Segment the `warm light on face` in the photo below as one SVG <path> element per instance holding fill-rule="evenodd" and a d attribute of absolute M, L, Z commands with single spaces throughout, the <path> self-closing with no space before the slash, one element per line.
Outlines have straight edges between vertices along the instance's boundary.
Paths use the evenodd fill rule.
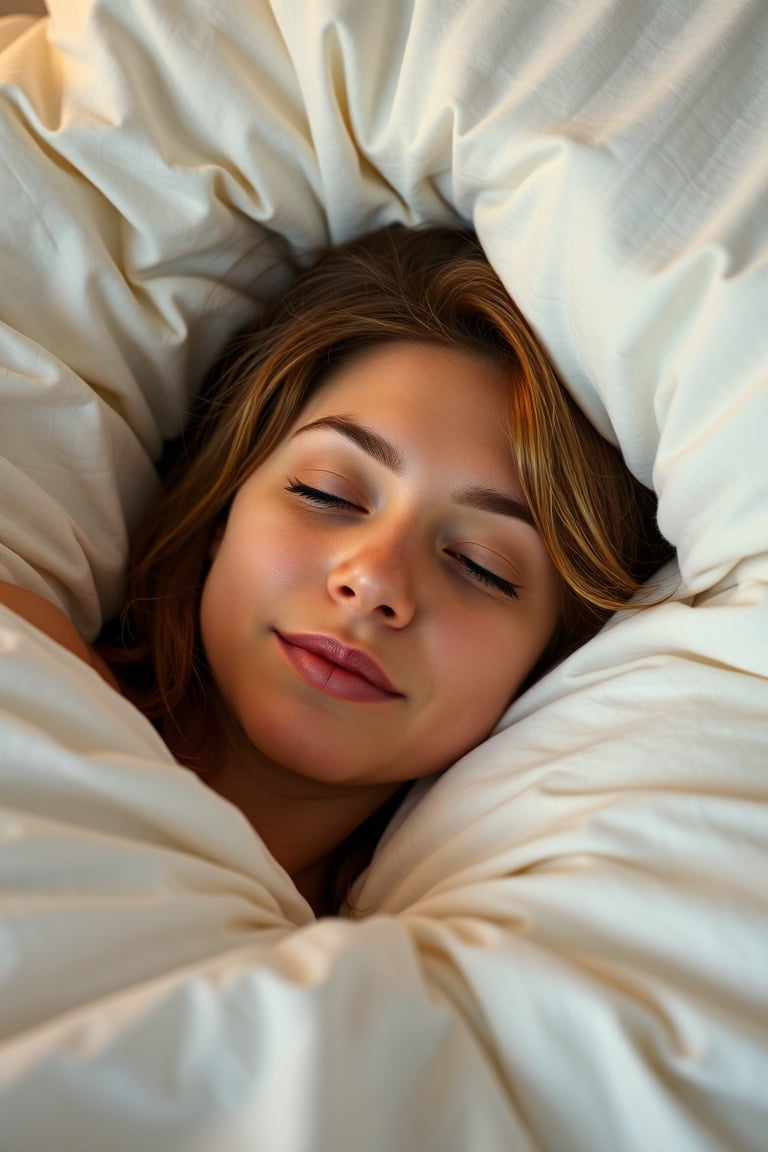
<path fill-rule="evenodd" d="M 493 362 L 432 345 L 398 344 L 355 355 L 318 389 L 282 443 L 239 489 L 216 547 L 201 604 L 201 630 L 208 661 L 229 711 L 250 741 L 266 756 L 296 773 L 316 780 L 362 784 L 402 781 L 441 771 L 489 733 L 547 645 L 558 618 L 559 581 L 524 500 L 509 446 L 506 410 L 510 374 Z"/>

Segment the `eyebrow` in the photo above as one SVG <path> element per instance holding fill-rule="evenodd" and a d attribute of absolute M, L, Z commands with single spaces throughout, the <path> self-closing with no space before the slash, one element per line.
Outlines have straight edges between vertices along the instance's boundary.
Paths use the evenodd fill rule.
<path fill-rule="evenodd" d="M 520 520 L 532 527 L 536 527 L 532 513 L 526 502 L 493 489 L 480 486 L 469 486 L 458 490 L 453 493 L 453 498 L 456 503 L 492 513 L 509 517 Z"/>
<path fill-rule="evenodd" d="M 301 427 L 293 436 L 315 429 L 325 428 L 344 436 L 359 448 L 393 473 L 400 475 L 405 469 L 405 461 L 397 447 L 380 434 L 349 417 L 341 416 L 329 416 L 320 418 Z M 531 510 L 524 501 L 489 487 L 471 485 L 455 490 L 451 496 L 455 503 L 519 520 L 535 528 L 535 523 Z"/>
<path fill-rule="evenodd" d="M 344 436 L 390 471 L 399 475 L 405 470 L 405 463 L 402 455 L 392 443 L 373 430 L 348 417 L 340 416 L 330 416 L 317 419 L 299 429 L 295 435 L 317 428 L 327 428 Z"/>

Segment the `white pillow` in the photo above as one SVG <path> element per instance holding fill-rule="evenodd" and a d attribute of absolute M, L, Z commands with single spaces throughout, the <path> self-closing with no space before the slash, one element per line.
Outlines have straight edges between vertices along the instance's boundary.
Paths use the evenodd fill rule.
<path fill-rule="evenodd" d="M 0 574 L 55 598 L 89 635 L 118 603 L 128 529 L 152 493 L 161 439 L 181 428 L 188 395 L 226 336 L 280 278 L 278 234 L 300 249 L 391 221 L 466 217 L 555 358 L 577 400 L 659 495 L 661 526 L 679 551 L 671 601 L 645 613 L 628 612 L 511 707 L 493 738 L 408 802 L 356 892 L 365 920 L 316 922 L 237 813 L 176 767 L 144 721 L 90 672 L 5 613 L 0 637 L 0 741 L 5 808 L 0 873 L 8 915 L 0 1015 L 0 1110 L 10 1147 L 382 1148 L 760 1149 L 766 1128 L 768 764 L 768 475 L 766 131 L 768 127 L 768 19 L 763 3 L 518 0 L 336 2 L 49 0 L 50 19 L 27 28 L 0 56 L 0 201 L 3 205 L 0 353 Z"/>

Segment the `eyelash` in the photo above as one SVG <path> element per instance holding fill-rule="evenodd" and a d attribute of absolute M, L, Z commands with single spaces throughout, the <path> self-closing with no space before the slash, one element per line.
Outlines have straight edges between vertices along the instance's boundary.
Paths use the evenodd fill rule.
<path fill-rule="evenodd" d="M 520 599 L 515 585 L 492 572 L 479 565 L 461 553 L 450 553 L 463 569 L 474 579 L 483 585 L 499 592 L 512 599 Z"/>
<path fill-rule="evenodd" d="M 517 586 L 483 567 L 461 553 L 450 552 L 449 554 L 466 573 L 475 581 L 512 599 L 519 600 Z M 314 505 L 340 511 L 361 511 L 360 506 L 339 496 L 305 484 L 298 480 L 291 480 L 284 490 Z"/>
<path fill-rule="evenodd" d="M 286 487 L 286 491 L 299 496 L 308 502 L 319 506 L 344 511 L 361 511 L 360 507 L 353 502 L 316 488 L 307 485 L 297 480 L 292 480 Z"/>

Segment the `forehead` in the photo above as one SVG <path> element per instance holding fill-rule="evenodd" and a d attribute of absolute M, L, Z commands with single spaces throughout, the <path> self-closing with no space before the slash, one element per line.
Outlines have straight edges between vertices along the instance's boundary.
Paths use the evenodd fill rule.
<path fill-rule="evenodd" d="M 398 343 L 362 350 L 349 357 L 337 371 L 330 373 L 304 407 L 296 424 L 297 428 L 325 416 L 344 415 L 368 424 L 405 446 L 427 435 L 443 456 L 459 448 L 466 455 L 477 450 L 510 459 L 508 404 L 514 377 L 513 369 L 490 358 L 429 343 Z"/>

